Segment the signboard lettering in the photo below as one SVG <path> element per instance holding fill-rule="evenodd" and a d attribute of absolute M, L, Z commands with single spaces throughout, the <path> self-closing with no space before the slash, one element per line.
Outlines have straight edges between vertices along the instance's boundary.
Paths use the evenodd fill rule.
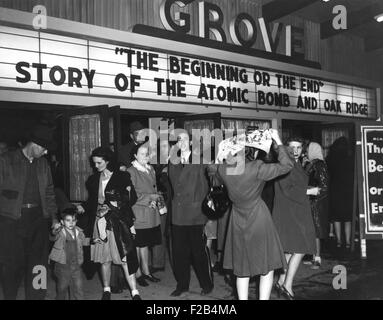
<path fill-rule="evenodd" d="M 259 66 L 246 66 L 233 62 L 214 61 L 212 58 L 187 56 L 140 49 L 128 45 L 122 46 L 46 33 L 0 26 L 0 36 L 2 43 L 0 50 L 0 87 L 53 92 L 62 92 L 98 96 L 108 96 L 125 99 L 143 99 L 203 105 L 212 105 L 230 108 L 240 108 L 310 113 L 376 119 L 377 115 L 377 106 L 376 89 L 340 83 L 282 72 L 266 70 Z"/>

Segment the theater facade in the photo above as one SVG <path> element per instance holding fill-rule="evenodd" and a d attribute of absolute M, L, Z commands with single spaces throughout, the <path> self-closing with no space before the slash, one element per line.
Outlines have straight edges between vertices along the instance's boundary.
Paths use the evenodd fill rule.
<path fill-rule="evenodd" d="M 35 1 L 26 1 L 24 7 L 10 2 L 0 10 L 0 115 L 9 126 L 28 117 L 37 119 L 46 112 L 53 113 L 57 123 L 57 136 L 63 148 L 58 153 L 64 165 L 64 188 L 72 201 L 83 201 L 86 197 L 84 182 L 91 172 L 88 160 L 91 150 L 100 145 L 109 145 L 118 152 L 121 145 L 127 141 L 129 122 L 138 120 L 158 131 L 160 121 L 167 121 L 171 129 L 177 121 L 187 129 L 243 129 L 250 125 L 262 128 L 274 127 L 282 130 L 284 136 L 299 135 L 322 144 L 325 150 L 340 136 L 347 136 L 356 146 L 360 124 L 381 125 L 382 77 L 377 67 L 380 57 L 365 53 L 359 39 L 349 35 L 337 35 L 323 41 L 319 24 L 288 13 L 278 19 L 270 17 L 270 5 L 277 1 L 138 1 L 107 1 L 53 2 L 45 7 L 35 8 Z"/>

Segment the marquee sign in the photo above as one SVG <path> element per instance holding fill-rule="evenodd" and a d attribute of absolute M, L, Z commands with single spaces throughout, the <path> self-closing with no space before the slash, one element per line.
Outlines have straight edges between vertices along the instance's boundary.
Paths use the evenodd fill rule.
<path fill-rule="evenodd" d="M 210 57 L 193 57 L 139 49 L 128 44 L 122 45 L 115 45 L 77 38 L 60 36 L 52 34 L 0 26 L 0 87 L 45 92 L 56 92 L 127 99 L 148 99 L 158 101 L 239 108 L 282 111 L 377 119 L 377 106 L 376 89 L 340 83 L 282 72 L 266 70 L 260 66 L 245 66 L 235 62 L 226 62 L 216 61 Z"/>

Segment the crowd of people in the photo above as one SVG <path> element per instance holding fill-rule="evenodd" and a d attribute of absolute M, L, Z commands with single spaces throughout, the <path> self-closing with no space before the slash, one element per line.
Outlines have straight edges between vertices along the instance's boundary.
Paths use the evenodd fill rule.
<path fill-rule="evenodd" d="M 81 205 L 58 206 L 58 198 L 63 195 L 54 186 L 50 165 L 44 156 L 55 148 L 52 132 L 47 126 L 37 126 L 27 143 L 16 150 L 9 151 L 6 144 L 0 142 L 0 261 L 2 267 L 2 285 L 5 299 L 16 299 L 20 280 L 25 279 L 26 299 L 44 299 L 47 288 L 36 288 L 32 283 L 35 265 L 48 267 L 48 259 L 55 264 L 53 270 L 57 283 L 57 300 L 69 298 L 80 300 L 84 298 L 82 265 L 92 263 L 102 275 L 102 300 L 110 300 L 113 293 L 129 288 L 133 301 L 142 299 L 138 287 L 145 287 L 162 280 L 156 274 L 170 264 L 177 284 L 170 296 L 177 297 L 189 290 L 191 265 L 195 272 L 201 288 L 201 295 L 209 295 L 214 289 L 213 270 L 224 274 L 228 270 L 236 280 L 231 283 L 239 300 L 248 300 L 250 279 L 259 275 L 259 299 L 268 300 L 274 287 L 279 296 L 294 300 L 294 279 L 305 256 L 312 257 L 303 263 L 311 264 L 312 268 L 321 268 L 321 244 L 329 235 L 330 220 L 334 224 L 338 248 L 342 246 L 341 222 L 345 223 L 346 248 L 350 249 L 352 210 L 347 204 L 352 196 L 348 187 L 352 185 L 353 164 L 346 138 L 342 137 L 335 142 L 325 160 L 321 146 L 314 142 L 306 143 L 299 137 L 292 137 L 284 146 L 277 130 L 270 129 L 272 147 L 269 154 L 247 146 L 242 157 L 230 153 L 221 164 L 209 164 L 210 160 L 202 159 L 200 164 L 192 164 L 193 150 L 189 133 L 180 133 L 173 147 L 167 140 L 159 142 L 157 150 L 152 150 L 147 142 L 138 140 L 143 124 L 134 121 L 131 125 L 131 142 L 123 147 L 118 160 L 112 149 L 100 147 L 92 151 L 90 158 L 95 171 L 87 180 L 88 200 Z M 226 186 L 231 205 L 222 218 L 209 220 L 202 206 L 213 178 Z M 180 160 L 177 164 L 169 160 L 175 149 Z M 156 164 L 150 164 L 153 155 L 157 156 Z M 49 238 L 53 243 L 49 251 Z M 81 229 L 77 224 L 81 219 Z"/>

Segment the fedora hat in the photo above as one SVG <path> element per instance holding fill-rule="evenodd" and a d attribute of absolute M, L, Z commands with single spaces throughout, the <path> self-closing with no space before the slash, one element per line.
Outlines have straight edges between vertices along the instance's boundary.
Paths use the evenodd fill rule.
<path fill-rule="evenodd" d="M 34 143 L 50 151 L 54 151 L 55 150 L 57 146 L 54 140 L 53 136 L 54 134 L 53 129 L 45 125 L 38 125 L 33 128 L 30 138 L 29 139 L 29 140 Z"/>
<path fill-rule="evenodd" d="M 132 134 L 137 131 L 139 131 L 145 129 L 145 128 L 142 124 L 142 123 L 138 121 L 135 121 L 130 124 L 130 133 Z"/>

